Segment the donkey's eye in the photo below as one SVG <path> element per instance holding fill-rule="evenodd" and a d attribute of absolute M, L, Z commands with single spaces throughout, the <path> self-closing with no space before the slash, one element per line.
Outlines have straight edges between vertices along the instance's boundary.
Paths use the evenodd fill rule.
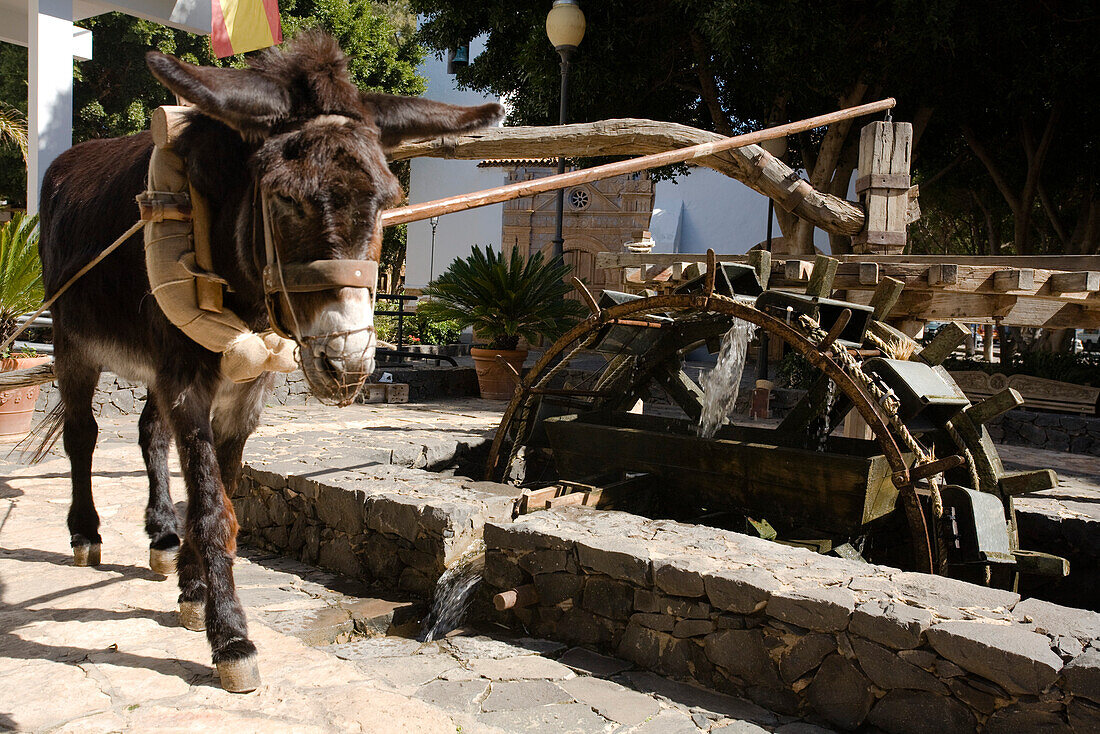
<path fill-rule="evenodd" d="M 294 198 L 280 194 L 275 195 L 282 205 L 293 210 L 296 215 L 300 218 L 305 218 L 306 214 L 303 206 Z"/>

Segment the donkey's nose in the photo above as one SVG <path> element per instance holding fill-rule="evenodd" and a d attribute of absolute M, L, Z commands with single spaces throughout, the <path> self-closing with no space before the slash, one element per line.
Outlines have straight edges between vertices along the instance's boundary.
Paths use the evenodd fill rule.
<path fill-rule="evenodd" d="M 343 378 L 346 372 L 346 360 L 322 352 L 318 355 L 321 366 L 331 378 L 338 381 Z"/>

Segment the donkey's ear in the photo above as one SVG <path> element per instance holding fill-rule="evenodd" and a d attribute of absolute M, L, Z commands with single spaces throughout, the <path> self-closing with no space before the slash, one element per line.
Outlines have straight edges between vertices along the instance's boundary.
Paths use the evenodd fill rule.
<path fill-rule="evenodd" d="M 149 51 L 146 56 L 147 65 L 155 77 L 172 92 L 193 104 L 203 113 L 224 123 L 248 138 L 265 135 L 277 121 L 285 117 L 290 109 L 289 95 L 286 89 L 270 79 L 252 70 L 195 66 L 158 51 Z"/>
<path fill-rule="evenodd" d="M 393 148 L 404 140 L 429 138 L 447 134 L 461 133 L 496 124 L 503 119 L 505 112 L 501 105 L 492 103 L 476 106 L 459 106 L 418 98 L 372 93 L 362 93 L 361 101 L 374 112 L 375 121 L 381 132 L 381 143 L 384 148 Z"/>

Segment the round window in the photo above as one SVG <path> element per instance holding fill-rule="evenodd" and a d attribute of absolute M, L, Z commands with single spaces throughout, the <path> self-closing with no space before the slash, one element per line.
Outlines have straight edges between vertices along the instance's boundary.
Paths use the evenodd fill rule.
<path fill-rule="evenodd" d="M 569 201 L 572 208 L 579 210 L 587 208 L 589 206 L 590 200 L 588 192 L 580 188 L 574 189 L 569 193 Z"/>

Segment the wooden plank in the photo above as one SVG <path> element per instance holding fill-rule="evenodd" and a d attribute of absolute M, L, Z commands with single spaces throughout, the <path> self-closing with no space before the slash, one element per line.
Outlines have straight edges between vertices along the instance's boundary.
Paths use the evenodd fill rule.
<path fill-rule="evenodd" d="M 806 287 L 806 295 L 825 298 L 831 295 L 833 288 L 833 282 L 840 262 L 834 258 L 822 255 L 818 255 L 815 259 L 812 271 Z"/>
<path fill-rule="evenodd" d="M 771 274 L 772 268 L 772 253 L 766 250 L 760 249 L 756 249 L 750 251 L 747 255 L 747 262 L 755 269 L 762 288 L 767 289 Z"/>
<path fill-rule="evenodd" d="M 1003 494 L 1013 496 L 1047 490 L 1057 487 L 1058 482 L 1056 473 L 1050 469 L 1038 470 L 1008 473 L 999 478 L 999 485 Z"/>
<path fill-rule="evenodd" d="M 1079 271 L 1075 272 L 1060 272 L 1052 273 L 1048 281 L 1049 287 L 1052 294 L 1079 293 L 1095 292 L 1100 291 L 1100 271 Z"/>
<path fill-rule="evenodd" d="M 880 281 L 873 294 L 869 305 L 874 309 L 874 318 L 880 320 L 887 318 L 899 299 L 904 289 L 904 284 L 899 280 L 889 277 L 885 277 Z"/>
<path fill-rule="evenodd" d="M 964 409 L 967 414 L 975 425 L 985 424 L 999 416 L 1011 410 L 1024 404 L 1024 399 L 1018 391 L 1011 388 L 1007 388 L 976 404 Z"/>
<path fill-rule="evenodd" d="M 1029 292 L 1034 290 L 1034 270 L 1029 268 L 998 270 L 993 275 L 993 285 L 995 291 L 1003 293 L 1014 291 L 1022 291 Z"/>
<path fill-rule="evenodd" d="M 859 272 L 858 277 L 861 285 L 867 285 L 876 286 L 879 282 L 879 265 L 876 263 L 859 263 Z"/>
<path fill-rule="evenodd" d="M 812 518 L 814 525 L 823 529 L 857 529 L 865 523 L 869 494 L 874 495 L 871 507 L 892 511 L 895 502 L 879 495 L 890 490 L 882 484 L 890 478 L 883 457 L 862 457 L 720 440 L 707 440 L 664 432 L 573 423 L 545 424 L 554 444 L 554 428 L 566 429 L 555 449 L 555 459 L 562 467 L 578 473 L 614 467 L 657 474 L 664 483 L 665 491 L 715 507 L 724 506 L 753 509 L 762 517 L 776 516 Z"/>
<path fill-rule="evenodd" d="M 1068 576 L 1070 572 L 1070 564 L 1067 559 L 1051 554 L 1038 551 L 1016 550 L 1012 552 L 1017 564 L 1017 572 L 1057 578 L 1063 578 Z"/>
<path fill-rule="evenodd" d="M 812 274 L 814 266 L 811 262 L 800 260 L 786 260 L 783 265 L 784 269 L 784 280 L 799 283 L 808 282 Z"/>
<path fill-rule="evenodd" d="M 935 366 L 940 364 L 955 351 L 969 333 L 969 329 L 961 323 L 955 322 L 950 322 L 939 329 L 932 341 L 917 353 L 917 357 L 931 366 Z"/>
<path fill-rule="evenodd" d="M 929 266 L 928 270 L 927 281 L 930 286 L 945 285 L 955 285 L 958 281 L 958 265 L 953 263 L 949 264 L 945 263 L 937 263 Z"/>
<path fill-rule="evenodd" d="M 1081 305 L 1050 300 L 1022 298 L 1009 295 L 991 295 L 968 293 L 943 293 L 904 291 L 891 316 L 909 318 L 925 321 L 942 321 L 961 320 L 967 323 L 1000 323 L 1006 326 L 1026 326 L 1050 328 L 1080 328 L 1091 329 L 1100 328 L 1100 308 L 1086 308 Z"/>

